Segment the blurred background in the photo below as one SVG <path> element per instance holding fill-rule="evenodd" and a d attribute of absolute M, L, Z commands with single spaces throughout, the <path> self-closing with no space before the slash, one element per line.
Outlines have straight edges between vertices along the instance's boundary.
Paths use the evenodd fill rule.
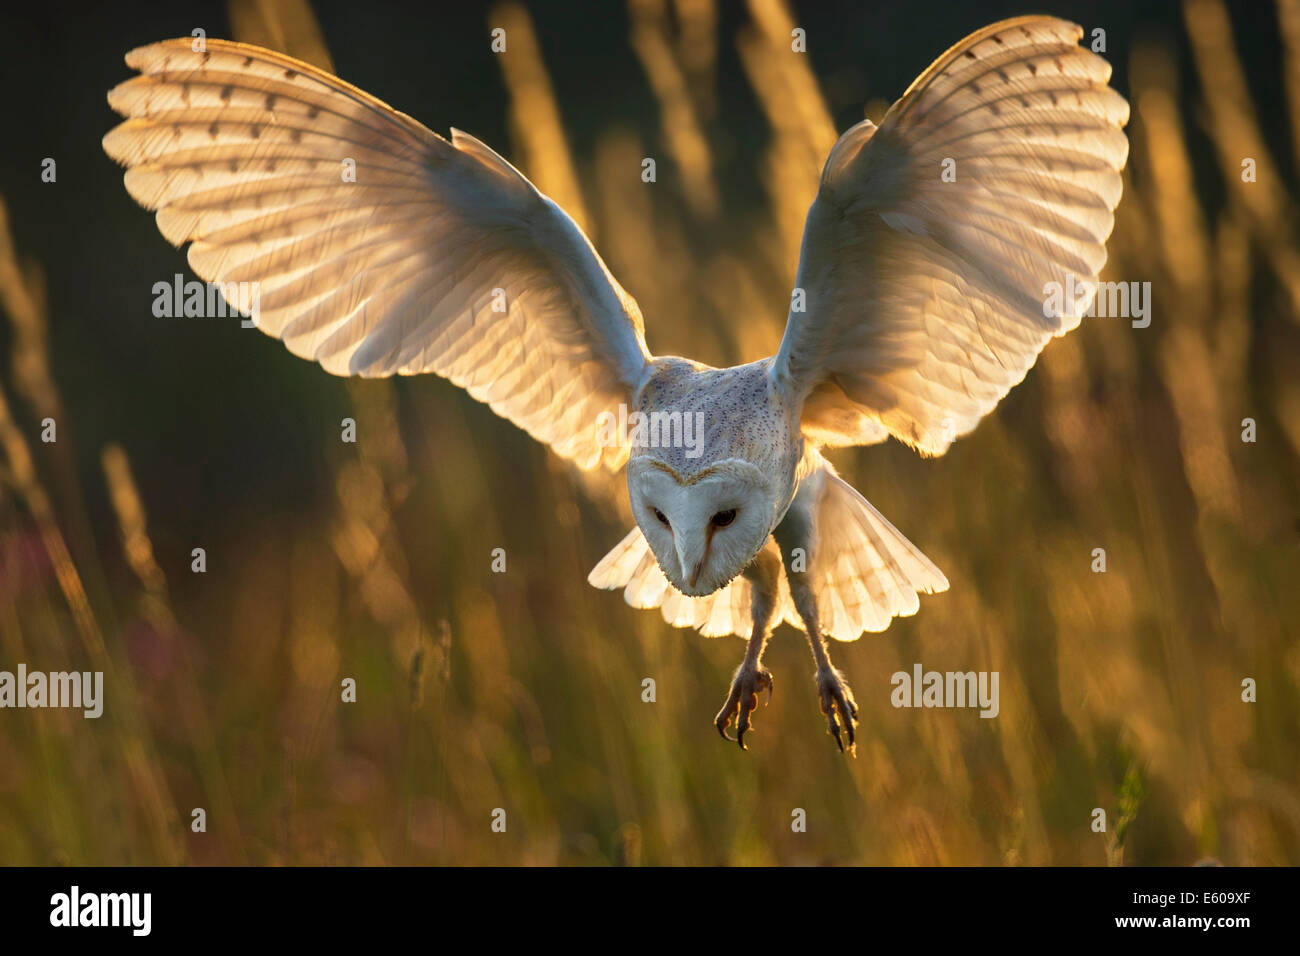
<path fill-rule="evenodd" d="M 0 864 L 1155 864 L 1300 862 L 1300 216 L 1300 2 L 814 2 L 685 0 L 453 5 L 235 0 L 181 4 L 17 5 L 5 11 L 9 146 L 0 152 L 0 668 L 106 670 L 105 716 L 50 710 L 0 711 Z M 118 121 L 105 102 L 131 47 L 193 31 L 261 43 L 325 66 L 445 135 L 452 124 L 497 147 L 578 220 L 645 313 L 650 349 L 727 366 L 773 353 L 780 339 L 804 215 L 836 133 L 884 109 L 945 48 L 990 21 L 1028 12 L 1052 12 L 1104 33 L 1114 84 L 1132 103 L 1131 151 L 1105 279 L 1152 283 L 1151 327 L 1098 318 L 1048 347 L 1029 378 L 943 459 L 924 461 L 897 443 L 833 454 L 838 469 L 945 571 L 953 586 L 883 633 L 831 649 L 863 708 L 857 760 L 842 758 L 824 731 L 804 636 L 782 626 L 767 653 L 778 688 L 744 754 L 711 727 L 745 644 L 681 631 L 586 584 L 586 573 L 631 527 L 621 478 L 584 477 L 442 379 L 336 380 L 235 320 L 154 318 L 152 285 L 189 268 L 130 198 L 99 140 Z M 998 670 L 1001 714 L 891 708 L 890 675 L 919 661 L 933 670 Z M 350 415 L 363 439 L 343 445 L 338 422 Z M 507 29 L 508 54 L 491 53 L 489 30 Z M 641 182 L 641 158 L 657 159 L 658 182 Z M 807 55 L 790 53 L 793 28 L 806 30 Z M 491 573 L 491 550 L 506 549 L 507 573 Z M 357 681 L 357 703 L 339 701 L 345 677 Z M 1107 810 L 1108 832 L 1092 832 L 1093 808 Z M 1106 549 L 1107 573 L 1092 573 L 1093 548 Z M 190 831 L 194 807 L 206 809 L 207 832 Z M 191 572 L 193 548 L 206 549 L 207 572 Z M 57 160 L 57 182 L 40 181 L 44 158 Z M 791 832 L 793 809 L 807 811 L 807 833 Z M 493 809 L 507 811 L 507 833 L 491 831 Z M 1258 683 L 1257 702 L 1241 701 L 1243 679 Z M 41 441 L 43 419 L 57 422 L 57 442 Z"/>

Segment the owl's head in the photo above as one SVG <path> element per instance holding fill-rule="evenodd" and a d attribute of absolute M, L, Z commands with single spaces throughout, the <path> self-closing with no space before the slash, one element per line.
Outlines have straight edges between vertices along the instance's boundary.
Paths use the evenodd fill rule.
<path fill-rule="evenodd" d="M 721 460 L 685 477 L 665 462 L 643 455 L 629 461 L 628 482 L 631 504 L 638 524 L 665 575 L 683 594 L 699 597 L 715 592 L 736 577 L 760 550 L 770 535 L 777 502 L 772 484 L 755 465 L 740 459 Z"/>

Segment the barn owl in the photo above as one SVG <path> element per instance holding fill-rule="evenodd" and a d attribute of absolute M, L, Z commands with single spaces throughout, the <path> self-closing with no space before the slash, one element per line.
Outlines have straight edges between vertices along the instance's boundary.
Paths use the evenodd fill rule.
<path fill-rule="evenodd" d="M 807 218 L 784 335 L 776 355 L 725 370 L 648 352 L 641 312 L 570 217 L 489 146 L 454 128 L 448 140 L 335 76 L 264 48 L 213 40 L 197 51 L 189 38 L 142 46 L 125 57 L 136 75 L 108 93 L 111 107 L 126 118 L 102 140 L 108 155 L 126 167 L 125 186 L 174 245 L 189 243 L 188 264 L 228 296 L 238 282 L 259 284 L 258 328 L 335 375 L 382 376 L 433 372 L 452 381 L 582 469 L 625 469 L 635 527 L 593 568 L 589 582 L 710 636 L 738 634 L 749 644 L 714 726 L 743 749 L 760 696 L 774 684 L 761 659 L 769 633 L 782 620 L 805 630 L 814 660 L 817 692 L 827 728 L 842 751 L 854 752 L 858 709 L 853 692 L 829 657 L 827 637 L 848 642 L 918 610 L 919 597 L 949 588 L 941 571 L 836 472 L 820 450 L 897 439 L 926 456 L 940 456 L 1022 380 L 1046 342 L 1077 327 L 1092 294 L 1046 305 L 1049 284 L 1089 289 L 1104 264 L 1127 151 L 1128 103 L 1108 86 L 1108 62 L 1077 45 L 1081 27 L 1052 17 L 1024 17 L 986 26 L 939 56 L 876 125 L 865 119 L 844 132 L 829 153 Z M 604 425 L 629 412 L 662 425 L 670 440 L 609 440 Z M 680 440 L 680 422 L 699 423 L 695 442 Z"/>

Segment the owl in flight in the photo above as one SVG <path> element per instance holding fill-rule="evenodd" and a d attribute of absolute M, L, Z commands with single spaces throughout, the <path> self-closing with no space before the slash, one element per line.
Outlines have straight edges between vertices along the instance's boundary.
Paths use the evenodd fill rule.
<path fill-rule="evenodd" d="M 847 642 L 918 610 L 918 594 L 947 590 L 945 575 L 833 469 L 820 448 L 879 443 L 891 435 L 926 456 L 940 456 L 1021 381 L 1048 340 L 1076 328 L 1093 295 L 1048 306 L 1047 285 L 1088 289 L 1102 269 L 1127 154 L 1128 103 L 1108 86 L 1108 62 L 1077 45 L 1081 27 L 1058 19 L 1026 16 L 985 27 L 949 49 L 916 80 L 877 125 L 864 120 L 845 132 L 829 153 L 806 222 L 792 304 L 777 355 L 724 370 L 648 351 L 641 312 L 572 219 L 486 144 L 454 128 L 449 141 L 364 92 L 312 66 L 255 46 L 212 40 L 196 52 L 189 37 L 140 47 L 125 57 L 137 75 L 110 91 L 109 104 L 126 119 L 102 140 L 108 155 L 126 167 L 125 186 L 174 245 L 187 243 L 190 267 L 230 297 L 237 282 L 259 284 L 258 328 L 335 375 L 383 376 L 431 372 L 444 376 L 581 468 L 624 469 L 636 527 L 590 572 L 591 585 L 623 591 L 633 607 L 658 607 L 669 624 L 749 638 L 747 651 L 714 724 L 742 746 L 761 692 L 773 689 L 762 655 L 771 628 L 785 620 L 807 632 L 822 711 L 839 748 L 853 752 L 858 708 L 844 676 L 830 663 L 826 636 Z M 662 423 L 699 422 L 697 441 L 609 441 L 605 425 L 621 408 Z"/>

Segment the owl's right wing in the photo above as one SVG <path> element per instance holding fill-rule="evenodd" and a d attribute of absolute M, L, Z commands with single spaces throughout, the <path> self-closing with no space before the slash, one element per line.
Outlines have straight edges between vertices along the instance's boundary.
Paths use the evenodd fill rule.
<path fill-rule="evenodd" d="M 129 194 L 156 214 L 159 230 L 176 246 L 189 241 L 188 263 L 205 280 L 222 283 L 223 296 L 237 307 L 235 282 L 258 283 L 258 327 L 333 374 L 371 376 L 432 372 L 444 376 L 584 469 L 625 463 L 627 444 L 599 441 L 598 417 L 630 400 L 649 362 L 639 307 L 614 279 L 579 227 L 508 162 L 472 136 L 453 129 L 450 142 L 380 101 L 313 66 L 255 46 L 212 39 L 197 53 L 187 37 L 142 47 L 127 54 L 127 63 L 141 73 L 110 91 L 109 104 L 127 119 L 104 137 L 104 150 L 125 167 Z"/>
<path fill-rule="evenodd" d="M 1079 26 L 1048 17 L 1024 17 L 988 26 L 953 46 L 916 80 L 876 127 L 866 120 L 846 132 L 832 149 L 807 218 L 796 285 L 805 292 L 798 312 L 794 301 L 771 376 L 793 402 L 803 401 L 803 430 L 812 440 L 827 444 L 867 444 L 891 435 L 926 454 L 941 455 L 955 438 L 967 433 L 1023 378 L 1048 340 L 1075 328 L 1092 302 L 1088 294 L 1055 307 L 1048 287 L 1089 289 L 1104 264 L 1127 151 L 1128 104 L 1107 85 L 1111 68 L 1104 59 L 1078 46 Z"/>

